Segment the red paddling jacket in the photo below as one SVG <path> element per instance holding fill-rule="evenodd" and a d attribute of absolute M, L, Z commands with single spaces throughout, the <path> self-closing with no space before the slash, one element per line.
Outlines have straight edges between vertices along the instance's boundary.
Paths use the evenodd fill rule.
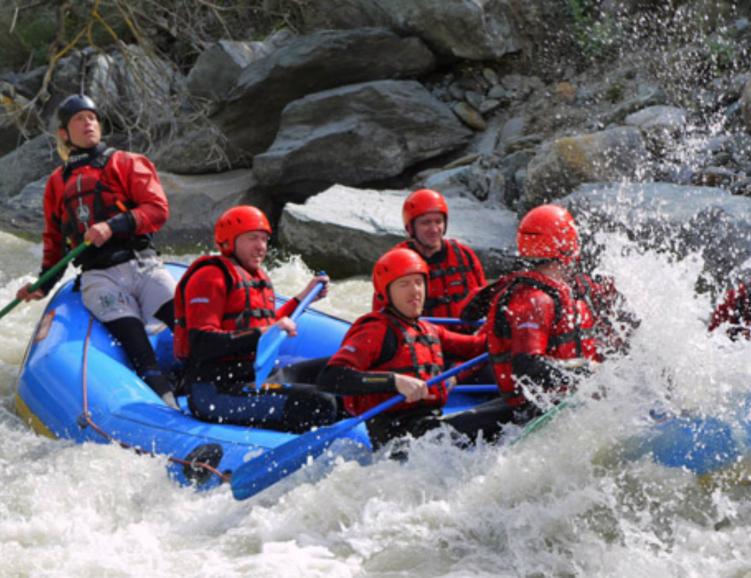
<path fill-rule="evenodd" d="M 188 363 L 189 369 L 194 370 L 199 367 L 210 367 L 201 374 L 221 372 L 219 366 L 231 364 L 237 374 L 237 381 L 252 379 L 252 365 L 261 328 L 273 324 L 277 319 L 291 314 L 297 304 L 297 299 L 292 299 L 275 311 L 275 295 L 271 281 L 263 270 L 259 269 L 251 273 L 229 258 L 217 255 L 200 257 L 187 270 L 178 284 L 174 300 L 175 314 L 174 349 L 176 357 Z M 236 360 L 242 362 L 241 370 L 237 370 Z"/>
<path fill-rule="evenodd" d="M 488 348 L 499 389 L 506 394 L 516 394 L 509 397 L 508 402 L 512 405 L 524 404 L 525 399 L 517 389 L 516 380 L 525 375 L 546 387 L 560 387 L 560 377 L 554 367 L 545 365 L 544 357 L 563 360 L 579 358 L 599 360 L 593 333 L 594 317 L 585 301 L 574 297 L 571 287 L 540 273 L 532 271 L 515 273 L 505 276 L 497 282 L 501 287 L 492 302 L 488 317 Z"/>
<path fill-rule="evenodd" d="M 407 319 L 388 309 L 368 314 L 357 319 L 345 336 L 341 348 L 330 360 L 318 380 L 319 385 L 327 391 L 343 395 L 345 408 L 352 415 L 358 415 L 398 393 L 395 386 L 394 374 L 410 375 L 426 381 L 444 370 L 444 352 L 466 360 L 480 354 L 485 350 L 485 335 L 462 335 L 423 321 Z M 401 411 L 415 407 L 441 407 L 445 405 L 448 393 L 443 383 L 429 387 L 433 398 L 411 403 L 400 403 L 389 411 Z"/>
<path fill-rule="evenodd" d="M 169 215 L 168 202 L 153 164 L 143 155 L 114 150 L 101 143 L 96 147 L 72 156 L 65 165 L 57 168 L 48 179 L 44 194 L 44 219 L 42 272 L 47 271 L 63 257 L 67 249 L 82 242 L 85 231 L 95 223 L 108 221 L 114 236 L 101 247 L 88 249 L 75 260 L 84 269 L 106 268 L 129 260 L 134 257 L 134 251 L 152 250 L 151 235 L 163 226 Z M 47 292 L 58 281 L 58 277 L 42 288 Z"/>

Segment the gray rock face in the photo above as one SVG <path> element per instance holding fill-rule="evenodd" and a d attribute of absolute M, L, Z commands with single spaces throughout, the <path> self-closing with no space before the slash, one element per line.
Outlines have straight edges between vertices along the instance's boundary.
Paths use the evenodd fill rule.
<path fill-rule="evenodd" d="M 92 50 L 78 51 L 60 61 L 54 73 L 54 84 L 57 89 L 53 97 L 45 104 L 44 115 L 49 118 L 48 128 L 51 132 L 56 129 L 55 111 L 60 102 L 70 94 L 80 92 L 79 77 L 81 69 L 81 60 L 85 59 L 87 74 L 83 91 L 94 99 L 102 115 L 108 118 L 117 127 L 133 126 L 136 122 L 139 127 L 148 128 L 159 126 L 173 119 L 173 109 L 170 105 L 176 86 L 183 78 L 170 63 L 147 54 L 138 46 L 128 45 L 110 54 L 97 53 Z"/>
<path fill-rule="evenodd" d="M 302 255 L 305 260 L 314 267 L 323 267 L 331 274 L 339 275 L 354 274 L 370 274 L 374 263 L 383 253 L 405 238 L 401 215 L 402 205 L 407 193 L 403 191 L 384 191 L 362 190 L 337 185 L 307 200 L 304 205 L 290 203 L 285 206 L 280 223 L 280 239 L 287 248 Z M 514 213 L 462 198 L 448 198 L 449 212 L 448 237 L 464 241 L 475 250 L 490 276 L 508 270 L 513 260 L 517 220 Z"/>
<path fill-rule="evenodd" d="M 620 127 L 612 129 L 583 135 L 560 138 L 545 144 L 540 152 L 530 163 L 527 169 L 527 178 L 525 183 L 524 202 L 530 207 L 566 195 L 581 183 L 611 181 L 618 178 L 633 178 L 648 157 L 643 138 L 639 130 L 632 127 Z"/>
<path fill-rule="evenodd" d="M 685 186 L 663 183 L 642 183 L 638 184 L 585 184 L 562 200 L 589 229 L 620 230 L 645 247 L 668 251 L 680 257 L 699 251 L 705 260 L 705 282 L 721 288 L 727 286 L 751 258 L 751 199 L 732 195 L 722 189 L 709 187 Z"/>
<path fill-rule="evenodd" d="M 234 87 L 242 70 L 253 61 L 258 58 L 249 43 L 229 40 L 220 40 L 201 53 L 189 73 L 186 85 L 191 95 L 214 100 L 222 98 Z"/>
<path fill-rule="evenodd" d="M 178 175 L 160 172 L 160 179 L 169 199 L 170 209 L 170 217 L 163 229 L 159 231 L 157 238 L 159 247 L 164 250 L 178 250 L 203 245 L 213 248 L 213 224 L 220 214 L 232 206 L 239 204 L 253 204 L 271 216 L 272 206 L 270 200 L 263 196 L 252 193 L 255 183 L 252 171 L 245 169 L 241 169 L 214 175 Z"/>
<path fill-rule="evenodd" d="M 441 192 L 445 196 L 455 197 L 459 196 L 482 201 L 490 200 L 497 204 L 501 204 L 503 200 L 505 191 L 505 178 L 502 171 L 498 168 L 493 166 L 487 166 L 481 159 L 473 163 L 444 170 L 431 175 L 424 181 L 424 187 Z"/>
<path fill-rule="evenodd" d="M 280 129 L 276 139 L 268 151 L 255 157 L 253 168 L 260 183 L 269 187 L 288 186 L 297 183 L 329 183 L 358 184 L 398 175 L 412 164 L 457 148 L 468 142 L 471 134 L 456 118 L 447 106 L 435 98 L 418 82 L 385 80 L 352 85 L 311 95 L 292 103 L 285 108 Z"/>
<path fill-rule="evenodd" d="M 226 139 L 216 127 L 207 120 L 203 126 L 186 127 L 183 132 L 170 139 L 163 141 L 149 156 L 160 170 L 180 174 L 199 174 L 219 172 L 241 163 L 243 158 L 233 155 L 228 149 Z"/>
<path fill-rule="evenodd" d="M 295 35 L 285 28 L 272 34 L 263 41 L 242 41 L 220 40 L 201 53 L 189 73 L 186 80 L 186 87 L 191 96 L 211 100 L 222 100 L 236 84 L 243 69 L 251 63 L 267 56 L 286 43 Z"/>
<path fill-rule="evenodd" d="M 13 85 L 5 81 L 0 81 L 0 156 L 4 155 L 9 153 L 22 143 L 38 133 L 39 129 L 35 120 L 32 116 L 24 112 L 24 108 L 29 105 L 28 99 L 18 93 Z"/>
<path fill-rule="evenodd" d="M 740 100 L 743 119 L 746 131 L 751 133 L 751 79 L 749 79 L 743 89 Z"/>
<path fill-rule="evenodd" d="M 403 33 L 416 35 L 422 38 L 438 53 L 473 60 L 493 60 L 521 49 L 522 39 L 514 21 L 516 13 L 514 3 L 506 0 L 412 0 L 408 2 L 401 0 L 308 0 L 303 9 L 310 27 L 354 28 L 364 26 L 386 26 Z"/>
<path fill-rule="evenodd" d="M 678 137 L 685 131 L 688 120 L 688 113 L 683 109 L 678 107 L 663 105 L 656 105 L 645 108 L 626 117 L 624 123 L 629 126 L 634 126 L 640 129 L 647 140 L 651 151 L 659 155 L 665 152 L 675 144 Z"/>
<path fill-rule="evenodd" d="M 513 15 L 509 2 L 502 0 L 485 0 L 481 2 L 474 0 L 415 0 L 411 2 L 404 2 L 400 0 L 383 0 L 382 4 L 396 22 L 399 29 L 410 31 L 421 37 L 438 52 L 472 60 L 493 60 L 521 49 L 522 43 L 519 33 L 513 23 Z"/>
<path fill-rule="evenodd" d="M 41 135 L 26 142 L 15 150 L 0 158 L 0 198 L 8 198 L 19 194 L 26 185 L 50 174 L 54 168 L 60 164 L 60 160 L 56 152 L 54 140 L 46 135 Z"/>
<path fill-rule="evenodd" d="M 635 126 L 644 130 L 655 129 L 663 129 L 671 131 L 679 131 L 685 127 L 687 120 L 687 114 L 685 110 L 678 107 L 663 105 L 655 105 L 643 109 L 627 116 L 624 121 L 626 125 Z"/>
<path fill-rule="evenodd" d="M 44 227 L 43 196 L 48 176 L 44 176 L 24 186 L 20 193 L 12 197 L 0 200 L 0 225 L 5 230 L 28 236 L 39 237 Z"/>
<path fill-rule="evenodd" d="M 287 104 L 306 95 L 343 85 L 383 79 L 412 77 L 432 70 L 435 64 L 434 56 L 418 38 L 402 38 L 385 29 L 359 29 L 350 31 L 325 31 L 293 39 L 267 57 L 251 64 L 243 70 L 237 84 L 230 94 L 225 106 L 214 118 L 234 146 L 252 156 L 265 150 L 273 141 L 279 125 L 279 114 Z"/>

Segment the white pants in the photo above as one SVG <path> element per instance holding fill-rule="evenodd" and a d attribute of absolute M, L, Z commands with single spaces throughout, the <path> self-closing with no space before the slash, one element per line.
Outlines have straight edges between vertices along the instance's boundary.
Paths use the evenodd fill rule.
<path fill-rule="evenodd" d="M 104 323 L 127 317 L 136 317 L 147 323 L 162 306 L 174 297 L 176 282 L 157 256 L 140 257 L 136 253 L 136 257 L 126 262 L 104 269 L 94 269 L 83 272 L 81 276 L 81 288 L 83 303 L 97 319 Z"/>

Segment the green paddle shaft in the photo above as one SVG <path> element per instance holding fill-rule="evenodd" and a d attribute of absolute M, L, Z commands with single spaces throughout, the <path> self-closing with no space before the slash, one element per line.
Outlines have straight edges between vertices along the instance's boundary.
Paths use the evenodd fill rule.
<path fill-rule="evenodd" d="M 513 440 L 512 445 L 522 441 L 545 426 L 562 410 L 570 406 L 570 399 L 565 399 L 555 406 L 527 423 L 518 437 Z"/>
<path fill-rule="evenodd" d="M 89 245 L 88 241 L 79 245 L 69 252 L 57 263 L 42 275 L 29 288 L 30 293 L 37 290 L 48 281 L 66 268 L 68 264 L 85 250 Z M 18 305 L 22 301 L 16 298 L 6 305 L 0 312 L 0 319 L 4 316 Z"/>

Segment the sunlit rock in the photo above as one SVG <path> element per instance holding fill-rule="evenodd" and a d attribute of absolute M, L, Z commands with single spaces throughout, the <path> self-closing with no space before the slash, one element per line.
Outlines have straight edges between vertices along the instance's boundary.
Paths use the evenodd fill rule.
<path fill-rule="evenodd" d="M 524 199 L 527 205 L 534 206 L 565 195 L 582 183 L 588 182 L 609 181 L 620 178 L 629 179 L 635 178 L 649 157 L 640 131 L 632 127 L 618 127 L 613 129 L 588 134 L 559 138 L 544 144 L 541 150 L 528 166 L 525 186 Z"/>
<path fill-rule="evenodd" d="M 301 254 L 307 263 L 315 267 L 321 266 L 333 274 L 370 274 L 374 262 L 386 251 L 405 238 L 402 216 L 402 206 L 407 191 L 379 191 L 358 189 L 336 185 L 308 199 L 304 205 L 288 203 L 285 207 L 279 227 L 281 241 L 291 251 Z M 491 276 L 509 269 L 515 248 L 516 215 L 510 211 L 465 198 L 448 197 L 449 221 L 448 236 L 464 241 L 476 251 Z"/>

